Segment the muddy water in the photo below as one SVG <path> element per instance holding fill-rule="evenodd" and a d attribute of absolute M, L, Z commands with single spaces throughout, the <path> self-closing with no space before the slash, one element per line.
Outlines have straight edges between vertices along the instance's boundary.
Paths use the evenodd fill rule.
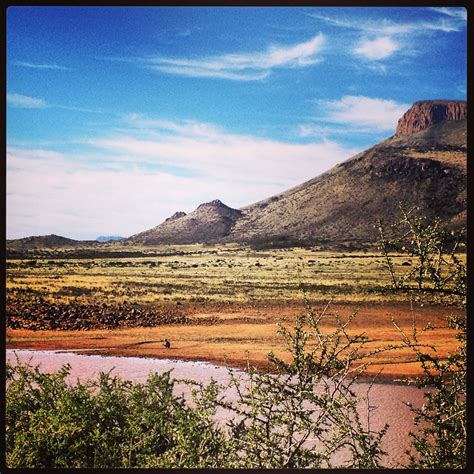
<path fill-rule="evenodd" d="M 30 361 L 34 365 L 40 364 L 40 369 L 45 372 L 55 371 L 68 362 L 71 366 L 71 371 L 68 377 L 69 383 L 75 383 L 78 379 L 82 380 L 94 378 L 101 372 L 107 372 L 135 382 L 144 382 L 150 372 L 160 372 L 173 369 L 172 374 L 174 378 L 189 378 L 205 383 L 210 382 L 211 378 L 222 383 L 226 383 L 229 375 L 225 367 L 213 365 L 205 362 L 195 362 L 165 359 L 156 359 L 132 357 L 118 357 L 80 354 L 64 351 L 7 350 L 7 360 L 15 365 L 17 356 L 22 363 Z M 390 426 L 384 439 L 383 447 L 389 454 L 383 463 L 388 467 L 403 467 L 408 461 L 405 451 L 410 447 L 408 432 L 414 429 L 410 411 L 403 402 L 409 402 L 414 406 L 420 406 L 423 402 L 423 393 L 415 387 L 393 384 L 382 383 L 373 385 L 370 391 L 370 404 L 376 408 L 371 414 L 371 427 L 375 430 L 381 429 L 386 422 Z M 364 383 L 357 383 L 356 392 L 361 395 L 365 395 L 369 385 Z M 186 394 L 186 389 L 181 386 L 180 392 Z M 221 419 L 227 418 L 225 414 L 221 413 Z"/>

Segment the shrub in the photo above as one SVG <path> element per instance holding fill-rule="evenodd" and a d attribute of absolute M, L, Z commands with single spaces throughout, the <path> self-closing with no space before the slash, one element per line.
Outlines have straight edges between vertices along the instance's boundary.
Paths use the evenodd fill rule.
<path fill-rule="evenodd" d="M 354 394 L 353 385 L 366 368 L 361 351 L 367 340 L 363 335 L 351 336 L 346 330 L 356 314 L 343 321 L 336 314 L 336 326 L 334 330 L 323 332 L 321 325 L 322 321 L 329 318 L 327 310 L 329 305 L 317 313 L 306 302 L 306 311 L 297 318 L 295 326 L 290 330 L 280 325 L 278 332 L 284 336 L 291 357 L 288 363 L 271 353 L 268 355 L 269 367 L 266 372 L 258 371 L 249 365 L 244 378 L 232 374 L 229 385 L 237 395 L 237 401 L 220 400 L 219 404 L 234 412 L 236 416 L 230 423 L 232 446 L 230 457 L 230 467 L 261 468 L 313 468 L 328 467 L 375 468 L 380 466 L 384 452 L 380 447 L 387 425 L 379 433 L 371 430 L 369 393 L 360 399 Z M 360 413 L 363 406 L 367 406 L 367 418 L 361 417 Z"/>
<path fill-rule="evenodd" d="M 466 464 L 466 449 L 467 427 L 466 423 L 467 335 L 465 318 L 447 316 L 447 326 L 457 330 L 458 349 L 446 358 L 442 358 L 436 355 L 436 348 L 420 344 L 414 313 L 412 334 L 407 334 L 393 321 L 401 336 L 404 345 L 412 350 L 423 371 L 422 375 L 415 380 L 416 385 L 425 391 L 425 402 L 420 409 L 412 407 L 415 425 L 420 428 L 417 433 L 410 433 L 416 454 L 411 456 L 410 467 L 421 468 L 463 468 Z M 400 204 L 402 218 L 395 228 L 393 240 L 386 239 L 386 231 L 381 221 L 377 221 L 380 239 L 379 245 L 384 255 L 394 290 L 409 290 L 413 299 L 422 294 L 434 297 L 439 294 L 450 296 L 445 302 L 453 303 L 466 308 L 467 287 L 466 282 L 467 272 L 466 267 L 458 257 L 457 252 L 463 245 L 464 230 L 450 232 L 443 228 L 439 219 L 430 222 L 414 215 L 415 208 L 408 209 Z M 390 252 L 401 252 L 416 258 L 413 268 L 401 276 L 396 276 Z M 422 331 L 432 329 L 428 327 Z"/>
<path fill-rule="evenodd" d="M 444 302 L 464 304 L 467 287 L 467 270 L 457 253 L 464 248 L 465 233 L 463 229 L 456 231 L 449 231 L 442 226 L 441 220 L 437 218 L 429 223 L 426 218 L 415 215 L 418 208 L 399 203 L 401 218 L 387 230 L 381 219 L 377 220 L 375 226 L 379 235 L 379 248 L 384 256 L 386 265 L 391 277 L 392 290 L 401 290 L 416 291 L 418 295 L 425 292 L 431 299 L 434 295 L 444 296 Z M 393 262 L 393 254 L 401 254 L 412 257 L 412 264 L 408 270 L 403 272 L 396 272 Z"/>
<path fill-rule="evenodd" d="M 216 467 L 222 464 L 225 453 L 225 438 L 210 416 L 209 401 L 213 394 L 211 388 L 203 391 L 194 408 L 190 407 L 183 398 L 173 393 L 174 383 L 169 372 L 151 375 L 144 384 L 136 384 L 102 373 L 97 381 L 79 382 L 75 385 L 68 384 L 66 380 L 71 367 L 65 366 L 55 374 L 42 374 L 37 367 L 18 364 L 7 368 L 6 442 L 7 462 L 8 467 L 94 467 L 98 468 L 125 467 Z"/>
<path fill-rule="evenodd" d="M 268 357 L 271 370 L 262 373 L 249 365 L 243 380 L 230 369 L 230 382 L 225 387 L 213 382 L 205 386 L 187 380 L 192 387 L 193 407 L 173 391 L 175 384 L 169 372 L 151 375 L 145 384 L 136 384 L 102 373 L 97 381 L 66 383 L 70 369 L 67 365 L 55 374 L 44 374 L 36 367 L 20 365 L 8 366 L 7 409 L 7 462 L 10 467 L 213 467 L 249 468 L 298 467 L 378 467 L 383 453 L 380 444 L 386 428 L 379 432 L 372 431 L 368 422 L 371 410 L 368 395 L 361 401 L 351 389 L 366 366 L 360 351 L 367 340 L 364 336 L 350 336 L 346 329 L 356 314 L 344 321 L 336 317 L 336 328 L 328 333 L 322 331 L 321 322 L 328 317 L 327 308 L 315 313 L 307 303 L 306 311 L 298 317 L 294 328 L 290 331 L 282 326 L 278 329 L 286 340 L 291 357 L 288 363 L 270 353 Z M 218 407 L 230 410 L 235 416 L 224 429 L 215 423 L 215 413 Z M 362 401 L 368 407 L 367 420 L 363 420 L 359 413 Z M 229 399 L 225 393 L 229 388 L 238 392 L 237 400 Z M 345 452 L 343 462 L 334 460 L 334 455 Z"/>

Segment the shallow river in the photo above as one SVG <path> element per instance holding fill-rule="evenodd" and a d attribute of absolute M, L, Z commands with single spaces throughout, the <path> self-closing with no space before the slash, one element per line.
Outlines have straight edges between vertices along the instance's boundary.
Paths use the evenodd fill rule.
<path fill-rule="evenodd" d="M 57 370 L 67 362 L 72 366 L 68 381 L 73 384 L 78 379 L 82 380 L 94 378 L 101 372 L 107 372 L 135 382 L 144 382 L 150 372 L 160 372 L 173 369 L 172 374 L 174 378 L 190 378 L 205 383 L 210 382 L 211 378 L 222 383 L 226 383 L 229 375 L 225 367 L 213 365 L 205 362 L 195 362 L 165 359 L 157 359 L 133 357 L 120 357 L 93 355 L 86 355 L 64 351 L 7 350 L 7 360 L 14 365 L 17 356 L 21 362 L 29 361 L 35 365 L 40 364 L 40 369 L 44 372 L 51 372 Z M 387 467 L 402 467 L 407 462 L 406 449 L 410 446 L 408 432 L 413 429 L 412 414 L 403 402 L 409 402 L 414 406 L 420 406 L 423 402 L 423 393 L 415 387 L 383 383 L 373 384 L 370 394 L 370 403 L 377 408 L 371 415 L 371 422 L 374 429 L 381 429 L 386 422 L 390 425 L 382 446 L 390 454 L 384 463 Z M 356 390 L 361 395 L 365 394 L 370 385 L 358 382 Z"/>

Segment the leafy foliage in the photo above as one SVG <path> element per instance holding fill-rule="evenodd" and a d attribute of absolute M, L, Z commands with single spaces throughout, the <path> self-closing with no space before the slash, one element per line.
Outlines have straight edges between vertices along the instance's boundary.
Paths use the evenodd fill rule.
<path fill-rule="evenodd" d="M 102 373 L 98 380 L 71 385 L 66 382 L 70 367 L 66 366 L 55 374 L 42 374 L 37 367 L 17 365 L 8 367 L 7 410 L 7 459 L 10 467 L 214 467 L 248 468 L 355 467 L 371 468 L 380 466 L 384 453 L 380 446 L 386 427 L 378 433 L 371 429 L 369 394 L 359 399 L 352 387 L 366 366 L 361 350 L 367 340 L 363 335 L 350 335 L 347 329 L 355 314 L 345 321 L 336 316 L 335 329 L 324 333 L 320 323 L 328 317 L 327 307 L 315 314 L 307 303 L 306 311 L 299 316 L 292 331 L 282 326 L 278 330 L 286 339 L 290 356 L 289 363 L 269 353 L 268 358 L 271 370 L 262 373 L 249 365 L 243 379 L 230 370 L 229 384 L 221 386 L 214 381 L 205 386 L 193 381 L 185 381 L 192 387 L 193 405 L 174 392 L 175 382 L 168 372 L 152 375 L 145 384 L 136 384 Z M 235 414 L 226 427 L 216 424 L 215 412 L 220 407 Z M 229 390 L 236 392 L 238 397 L 228 398 Z M 361 407 L 367 410 L 366 416 L 361 416 Z"/>
<path fill-rule="evenodd" d="M 223 463 L 226 444 L 221 430 L 217 428 L 206 408 L 210 394 L 206 390 L 193 409 L 186 403 L 184 398 L 173 393 L 174 383 L 169 372 L 151 375 L 145 384 L 136 384 L 102 373 L 98 380 L 70 385 L 66 380 L 71 367 L 66 365 L 59 372 L 50 374 L 41 373 L 38 367 L 18 364 L 7 368 L 8 385 L 7 390 L 6 425 L 7 464 L 11 467 L 132 467 L 136 466 L 185 467 L 217 467 Z"/>

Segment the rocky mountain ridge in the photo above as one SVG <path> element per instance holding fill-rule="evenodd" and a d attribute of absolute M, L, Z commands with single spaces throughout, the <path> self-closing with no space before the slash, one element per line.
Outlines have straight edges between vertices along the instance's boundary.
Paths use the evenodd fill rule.
<path fill-rule="evenodd" d="M 161 224 L 147 231 L 135 235 L 126 240 L 130 243 L 137 243 L 145 245 L 151 245 L 166 244 L 171 242 L 177 244 L 186 244 L 200 242 L 211 243 L 221 241 L 229 236 L 231 230 L 236 222 L 242 215 L 242 211 L 230 207 L 222 203 L 219 199 L 199 205 L 192 213 L 177 212 L 167 219 Z"/>
<path fill-rule="evenodd" d="M 7 247 L 14 249 L 43 248 L 74 247 L 81 246 L 85 244 L 90 244 L 99 243 L 96 241 L 84 241 L 72 239 L 54 234 L 38 236 L 31 236 L 19 239 L 7 240 Z"/>

